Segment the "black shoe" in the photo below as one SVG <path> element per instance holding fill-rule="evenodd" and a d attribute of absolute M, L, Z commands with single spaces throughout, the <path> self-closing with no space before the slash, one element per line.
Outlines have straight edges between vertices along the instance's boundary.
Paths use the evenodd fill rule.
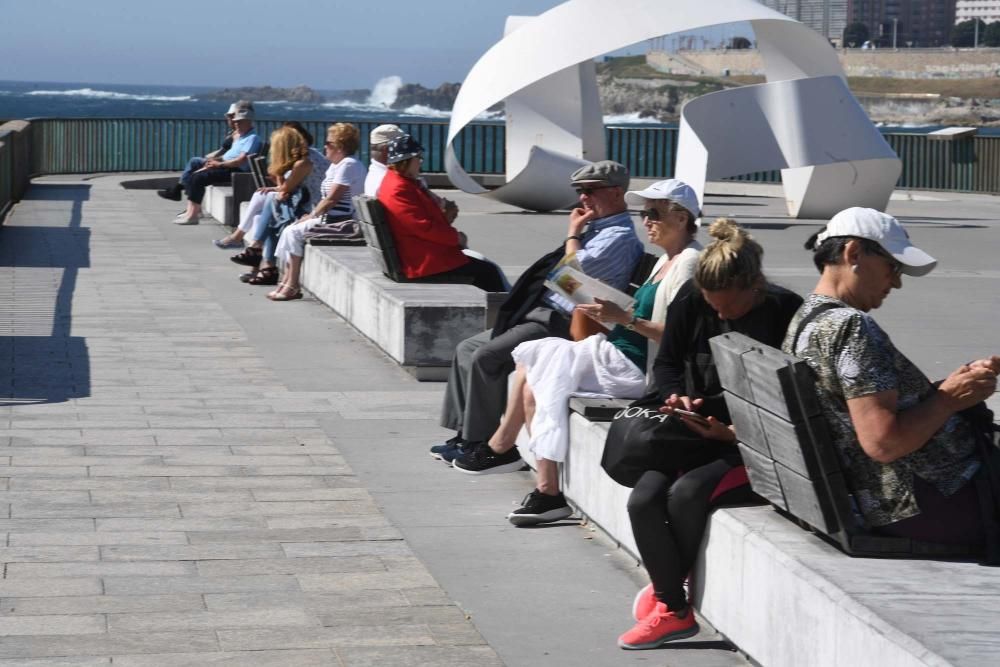
<path fill-rule="evenodd" d="M 527 526 L 553 522 L 570 517 L 573 511 L 567 504 L 564 496 L 561 492 L 555 496 L 544 494 L 536 489 L 527 495 L 522 502 L 522 507 L 510 513 L 507 518 L 514 526 Z"/>
<path fill-rule="evenodd" d="M 164 189 L 156 191 L 159 197 L 173 201 L 181 201 L 183 188 L 179 183 L 175 185 Z"/>
<path fill-rule="evenodd" d="M 486 442 L 477 443 L 472 450 L 454 459 L 452 466 L 465 473 L 472 474 L 486 474 L 512 472 L 520 470 L 524 465 L 516 446 L 504 453 L 500 454 L 495 453 Z"/>
<path fill-rule="evenodd" d="M 246 248 L 241 252 L 230 257 L 230 260 L 235 263 L 246 266 L 250 266 L 256 268 L 260 263 L 262 259 L 262 249 L 250 246 Z"/>

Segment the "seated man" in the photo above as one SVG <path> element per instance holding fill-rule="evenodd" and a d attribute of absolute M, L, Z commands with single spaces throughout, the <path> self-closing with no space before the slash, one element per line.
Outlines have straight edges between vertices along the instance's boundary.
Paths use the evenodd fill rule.
<path fill-rule="evenodd" d="M 246 106 L 252 109 L 252 102 L 241 100 L 231 104 L 224 116 L 227 127 L 227 133 L 220 147 L 202 157 L 194 157 L 190 159 L 181 176 L 174 185 L 157 191 L 158 195 L 162 198 L 180 202 L 183 192 L 183 181 L 191 172 L 201 168 L 206 160 L 218 158 L 231 148 L 235 133 L 235 124 L 233 118 L 240 106 Z"/>
<path fill-rule="evenodd" d="M 232 117 L 235 128 L 232 146 L 219 158 L 202 159 L 193 158 L 181 178 L 181 183 L 188 196 L 188 203 L 185 211 L 175 218 L 174 223 L 183 225 L 198 224 L 201 214 L 201 205 L 207 185 L 228 184 L 234 171 L 247 171 L 249 167 L 248 155 L 259 153 L 261 149 L 261 141 L 253 126 L 253 105 L 247 102 L 246 106 L 239 106 Z"/>
<path fill-rule="evenodd" d="M 577 170 L 570 178 L 579 195 L 581 206 L 570 213 L 567 237 L 563 245 L 539 259 L 519 279 L 502 306 L 494 329 L 464 340 L 456 347 L 445 396 L 441 425 L 458 432 L 455 437 L 431 449 L 431 455 L 450 463 L 461 455 L 477 457 L 476 469 L 502 472 L 518 465 L 520 458 L 516 448 L 502 454 L 494 454 L 485 442 L 497 430 L 506 402 L 507 376 L 515 369 L 511 352 L 522 342 L 553 336 L 568 338 L 573 304 L 544 287 L 544 278 L 565 255 L 574 254 L 585 272 L 619 290 L 625 290 L 629 279 L 644 251 L 626 207 L 624 196 L 630 179 L 626 167 L 614 161 L 600 161 Z"/>
<path fill-rule="evenodd" d="M 370 197 L 376 197 L 381 183 L 387 172 L 387 160 L 389 144 L 395 139 L 406 134 L 395 124 L 383 124 L 373 129 L 370 134 L 369 144 L 370 163 L 364 186 L 364 194 Z"/>

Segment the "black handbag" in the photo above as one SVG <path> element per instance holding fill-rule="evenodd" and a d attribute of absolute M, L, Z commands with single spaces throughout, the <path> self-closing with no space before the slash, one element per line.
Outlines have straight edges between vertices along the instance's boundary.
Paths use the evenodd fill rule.
<path fill-rule="evenodd" d="M 720 458 L 720 441 L 702 438 L 687 428 L 678 418 L 659 412 L 663 401 L 654 393 L 639 399 L 616 413 L 608 432 L 600 465 L 615 482 L 627 487 L 634 487 L 643 473 L 649 470 L 656 470 L 668 475 L 677 475 Z"/>

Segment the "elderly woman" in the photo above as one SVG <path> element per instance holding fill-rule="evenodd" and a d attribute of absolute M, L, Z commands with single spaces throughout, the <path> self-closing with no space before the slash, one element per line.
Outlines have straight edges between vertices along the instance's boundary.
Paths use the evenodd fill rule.
<path fill-rule="evenodd" d="M 995 391 L 1000 357 L 994 356 L 963 365 L 935 386 L 895 346 L 868 312 L 881 306 L 892 290 L 902 288 L 902 274 L 916 277 L 928 274 L 937 261 L 911 244 L 907 234 L 894 217 L 868 208 L 850 208 L 835 215 L 823 230 L 807 242 L 822 278 L 791 323 L 782 349 L 805 360 L 816 372 L 819 400 L 849 486 L 866 523 L 879 533 L 944 544 L 982 545 L 984 538 L 983 518 L 973 480 L 982 468 L 971 423 L 960 412 L 986 399 Z"/>
<path fill-rule="evenodd" d="M 245 211 L 241 215 L 240 222 L 235 230 L 221 239 L 213 240 L 213 244 L 220 249 L 242 248 L 245 240 L 256 248 L 260 248 L 261 244 L 252 233 L 265 206 L 270 206 L 275 193 L 292 188 L 299 184 L 280 181 L 279 185 L 259 188 L 252 196 Z M 318 201 L 320 197 L 321 182 L 330 163 L 326 157 L 312 146 L 314 139 L 311 133 L 297 121 L 288 121 L 282 124 L 299 132 L 308 148 L 308 158 L 312 166 L 302 185 L 306 188 L 312 202 Z"/>
<path fill-rule="evenodd" d="M 454 228 L 452 224 L 458 212 L 457 208 L 432 194 L 420 178 L 423 148 L 411 135 L 404 135 L 395 139 L 389 144 L 387 158 L 388 169 L 378 189 L 378 200 L 385 209 L 387 221 L 393 236 L 403 271 L 407 278 L 414 281 L 439 282 L 468 277 L 473 285 L 485 291 L 496 292 L 506 291 L 507 283 L 503 273 L 491 261 L 470 256 L 463 252 L 466 245 L 465 235 Z"/>
<path fill-rule="evenodd" d="M 742 465 L 708 341 L 718 334 L 735 330 L 772 346 L 780 344 L 790 320 L 803 300 L 798 295 L 768 282 L 762 272 L 762 247 L 730 219 L 718 219 L 708 231 L 715 239 L 701 254 L 692 281 L 685 285 L 668 308 L 666 329 L 653 367 L 654 381 L 662 412 L 676 415 L 679 441 L 660 443 L 659 458 L 638 478 L 627 504 L 635 542 L 652 583 L 640 591 L 632 608 L 637 624 L 619 638 L 619 646 L 626 649 L 646 649 L 695 634 L 699 629 L 684 593 L 683 583 L 694 563 L 711 507 L 752 498 L 745 476 L 730 489 L 720 488 L 720 482 L 739 476 Z M 701 414 L 689 417 L 675 410 Z M 686 471 L 678 478 L 678 469 Z"/>
<path fill-rule="evenodd" d="M 360 145 L 360 132 L 355 125 L 344 123 L 337 123 L 328 127 L 325 151 L 330 165 L 320 186 L 319 197 L 313 199 L 314 204 L 310 212 L 297 221 L 282 229 L 272 228 L 271 234 L 278 237 L 274 255 L 284 263 L 285 268 L 282 280 L 278 288 L 266 296 L 273 301 L 288 301 L 302 298 L 300 275 L 305 243 L 305 233 L 319 224 L 348 220 L 354 218 L 353 196 L 362 194 L 367 171 L 361 162 L 354 156 Z"/>
<path fill-rule="evenodd" d="M 695 192 L 685 183 L 672 179 L 661 181 L 640 192 L 630 191 L 625 197 L 628 204 L 642 207 L 643 223 L 650 242 L 665 251 L 644 283 L 636 292 L 633 310 L 627 312 L 612 302 L 598 299 L 595 304 L 581 304 L 576 308 L 598 322 L 615 324 L 611 332 L 599 333 L 576 342 L 553 336 L 520 344 L 512 351 L 517 370 L 502 423 L 489 441 L 478 445 L 453 460 L 453 467 L 471 475 L 519 470 L 523 464 L 514 441 L 523 426 L 528 425 L 530 438 L 526 446 L 535 456 L 538 472 L 536 489 L 526 496 L 521 507 L 509 514 L 508 520 L 518 527 L 562 520 L 572 513 L 559 487 L 558 464 L 564 461 L 569 447 L 567 402 L 573 392 L 620 398 L 637 398 L 645 392 L 647 359 L 654 356 L 665 326 L 666 309 L 681 287 L 693 274 L 701 246 L 695 239 L 699 206 Z"/>

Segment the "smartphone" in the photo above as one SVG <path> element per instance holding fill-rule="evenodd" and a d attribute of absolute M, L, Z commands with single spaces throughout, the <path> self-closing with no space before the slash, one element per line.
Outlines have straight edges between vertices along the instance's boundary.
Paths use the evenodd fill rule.
<path fill-rule="evenodd" d="M 689 419 L 705 427 L 709 426 L 708 420 L 703 416 L 695 412 L 682 409 L 675 408 L 673 412 Z"/>

